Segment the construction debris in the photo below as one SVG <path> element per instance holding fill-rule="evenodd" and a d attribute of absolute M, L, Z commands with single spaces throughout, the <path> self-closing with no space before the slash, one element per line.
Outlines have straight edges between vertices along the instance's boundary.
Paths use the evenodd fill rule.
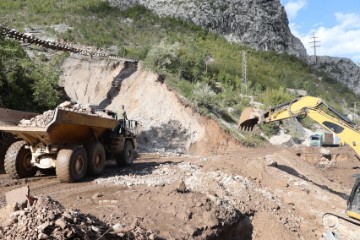
<path fill-rule="evenodd" d="M 6 199 L 7 205 L 11 206 L 15 206 L 15 204 L 22 204 L 27 201 L 27 196 L 31 195 L 30 194 L 30 190 L 28 186 L 24 186 L 24 187 L 19 188 L 6 192 Z"/>
<path fill-rule="evenodd" d="M 113 226 L 109 226 L 94 216 L 89 214 L 84 214 L 78 210 L 67 210 L 58 202 L 49 197 L 41 196 L 31 198 L 35 200 L 32 206 L 28 203 L 28 207 L 23 207 L 11 213 L 8 218 L 3 227 L 0 227 L 0 239 L 90 239 L 160 239 L 156 234 L 151 231 L 144 229 L 140 227 L 137 220 L 130 226 L 124 226 L 120 224 L 116 224 Z"/>
<path fill-rule="evenodd" d="M 102 117 L 111 118 L 111 116 L 106 113 L 106 112 L 98 110 L 96 110 L 92 107 L 88 105 L 84 105 L 80 103 L 74 102 L 66 101 L 62 103 L 56 108 L 63 109 L 64 109 L 68 111 L 78 112 L 90 115 L 100 116 Z M 27 126 L 46 127 L 54 118 L 55 110 L 50 110 L 46 111 L 42 114 L 36 116 L 28 120 L 26 119 L 21 120 L 18 126 Z"/>
<path fill-rule="evenodd" d="M 42 114 L 36 116 L 28 120 L 23 119 L 23 120 L 20 121 L 19 126 L 32 126 L 45 127 L 53 118 L 54 112 L 53 110 L 50 110 L 46 111 Z"/>

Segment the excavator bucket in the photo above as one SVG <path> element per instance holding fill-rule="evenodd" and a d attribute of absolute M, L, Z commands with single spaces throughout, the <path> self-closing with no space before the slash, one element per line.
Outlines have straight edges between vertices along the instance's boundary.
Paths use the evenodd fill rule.
<path fill-rule="evenodd" d="M 262 110 L 248 107 L 243 110 L 239 119 L 238 125 L 238 129 L 244 130 L 247 131 L 252 131 L 254 126 L 260 121 L 263 119 L 263 114 Z"/>

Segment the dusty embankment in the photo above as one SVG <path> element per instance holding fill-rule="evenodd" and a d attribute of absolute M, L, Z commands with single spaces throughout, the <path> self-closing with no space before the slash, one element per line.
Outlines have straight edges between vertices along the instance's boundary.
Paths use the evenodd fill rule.
<path fill-rule="evenodd" d="M 190 107 L 183 104 L 175 92 L 169 91 L 168 87 L 158 79 L 157 75 L 144 69 L 141 65 L 110 61 L 93 61 L 86 58 L 79 59 L 70 57 L 64 63 L 62 68 L 64 73 L 61 79 L 61 83 L 69 97 L 82 103 L 88 103 L 116 111 L 124 104 L 129 119 L 138 120 L 140 124 L 138 140 L 140 151 L 151 152 L 161 152 L 210 154 L 220 152 L 229 149 L 238 149 L 239 145 L 233 138 L 224 133 L 214 121 L 208 118 L 201 116 Z"/>

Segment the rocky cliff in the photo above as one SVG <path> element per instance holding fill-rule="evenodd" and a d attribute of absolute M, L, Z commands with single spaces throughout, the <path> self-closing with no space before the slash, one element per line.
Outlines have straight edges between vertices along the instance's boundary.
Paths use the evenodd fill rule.
<path fill-rule="evenodd" d="M 289 29 L 287 16 L 285 11 L 279 0 L 107 0 L 114 6 L 124 9 L 137 5 L 142 5 L 158 14 L 160 16 L 170 16 L 191 21 L 209 30 L 220 34 L 226 37 L 229 41 L 244 44 L 257 50 L 266 51 L 272 50 L 279 53 L 286 52 L 304 59 L 308 58 L 304 47 L 300 40 L 293 35 Z M 320 57 L 315 67 L 326 72 L 330 77 L 352 89 L 356 94 L 360 95 L 360 67 L 348 59 L 332 57 Z"/>
<path fill-rule="evenodd" d="M 317 57 L 317 62 L 315 65 L 316 68 L 325 72 L 332 78 L 343 84 L 353 90 L 354 94 L 360 95 L 360 67 L 355 64 L 354 62 L 349 59 L 345 58 L 330 57 L 326 56 Z"/>
<path fill-rule="evenodd" d="M 191 21 L 209 30 L 223 35 L 230 41 L 245 44 L 255 49 L 265 51 L 272 50 L 280 53 L 285 52 L 295 55 L 302 58 L 306 57 L 306 51 L 303 45 L 299 39 L 292 35 L 288 25 L 288 20 L 284 9 L 279 0 L 181 0 L 107 0 L 114 6 L 124 9 L 137 5 L 142 5 L 158 14 L 160 16 L 170 16 Z"/>

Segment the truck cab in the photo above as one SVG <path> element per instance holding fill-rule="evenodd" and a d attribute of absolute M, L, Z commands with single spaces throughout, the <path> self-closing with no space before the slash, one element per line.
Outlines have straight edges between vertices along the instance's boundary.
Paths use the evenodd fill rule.
<path fill-rule="evenodd" d="M 322 146 L 322 136 L 319 134 L 314 134 L 310 136 L 310 146 L 318 146 L 318 147 Z"/>

